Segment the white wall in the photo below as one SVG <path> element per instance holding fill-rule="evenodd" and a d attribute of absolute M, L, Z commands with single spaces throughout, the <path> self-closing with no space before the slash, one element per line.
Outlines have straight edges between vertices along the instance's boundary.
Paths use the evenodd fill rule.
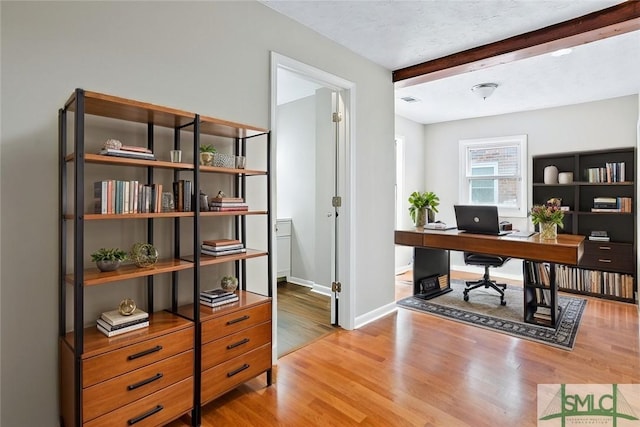
<path fill-rule="evenodd" d="M 1 2 L 1 63 L 2 113 L 0 181 L 2 198 L 2 216 L 0 220 L 2 260 L 0 322 L 2 412 L 0 422 L 3 426 L 51 426 L 57 424 L 57 309 L 58 265 L 57 112 L 76 87 L 178 108 L 263 127 L 269 127 L 269 51 L 275 51 L 356 83 L 357 93 L 356 141 L 352 141 L 354 163 L 356 236 L 352 269 L 355 273 L 356 317 L 393 302 L 393 289 L 388 285 L 393 279 L 393 205 L 384 201 L 393 199 L 393 168 L 384 167 L 393 157 L 393 88 L 390 71 L 379 67 L 256 2 Z"/>
<path fill-rule="evenodd" d="M 401 162 L 403 166 L 402 177 L 402 192 L 399 196 L 402 203 L 402 207 L 398 213 L 398 229 L 408 229 L 414 227 L 408 211 L 409 207 L 408 200 L 410 194 L 414 191 L 432 191 L 430 187 L 425 187 L 425 171 L 429 166 L 428 159 L 425 163 L 425 126 L 405 118 L 399 116 L 395 116 L 395 132 L 397 137 L 401 137 L 404 142 L 404 147 L 403 158 Z M 413 248 L 402 246 L 396 246 L 395 253 L 395 264 L 396 272 L 401 272 L 407 269 L 413 258 Z"/>
<path fill-rule="evenodd" d="M 441 201 L 439 219 L 445 222 L 455 224 L 453 205 L 458 203 L 458 143 L 459 139 L 483 138 L 522 134 L 528 134 L 529 183 L 532 179 L 531 156 L 559 152 L 584 151 L 610 148 L 636 146 L 636 125 L 638 118 L 638 97 L 635 95 L 596 102 L 474 119 L 455 121 L 425 126 L 426 150 L 424 160 L 426 166 L 426 179 L 427 187 L 438 195 Z M 499 272 L 511 275 L 521 275 L 521 263 L 510 261 Z M 528 220 L 516 218 L 507 218 L 513 222 L 515 227 L 528 228 Z M 460 254 L 452 253 L 452 267 L 465 266 Z M 531 201 L 531 185 L 527 199 Z"/>

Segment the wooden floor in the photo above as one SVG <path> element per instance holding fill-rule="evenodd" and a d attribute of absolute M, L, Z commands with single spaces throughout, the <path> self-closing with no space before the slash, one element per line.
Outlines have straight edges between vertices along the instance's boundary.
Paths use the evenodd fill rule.
<path fill-rule="evenodd" d="M 337 330 L 331 324 L 330 297 L 313 292 L 310 288 L 286 282 L 279 282 L 277 288 L 278 321 L 277 330 L 278 357 L 285 355 Z"/>
<path fill-rule="evenodd" d="M 544 383 L 640 383 L 640 352 L 638 310 L 634 305 L 589 298 L 588 302 L 573 352 L 564 350 L 400 308 L 396 312 L 353 331 L 340 330 L 281 358 L 274 369 L 274 385 L 266 388 L 264 374 L 203 408 L 203 426 L 456 426 L 536 426 L 536 385 Z"/>

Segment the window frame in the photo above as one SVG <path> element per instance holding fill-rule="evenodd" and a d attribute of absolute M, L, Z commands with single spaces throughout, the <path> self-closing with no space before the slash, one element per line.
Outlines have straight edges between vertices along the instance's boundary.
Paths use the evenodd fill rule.
<path fill-rule="evenodd" d="M 481 178 L 492 179 L 499 179 L 512 177 L 517 179 L 519 183 L 517 191 L 520 193 L 519 202 L 516 208 L 512 208 L 498 205 L 498 212 L 501 217 L 526 217 L 528 213 L 528 196 L 527 185 L 528 169 L 527 134 L 519 135 L 485 138 L 463 139 L 459 141 L 459 204 L 475 204 L 470 200 L 471 186 L 471 181 L 470 176 L 471 166 L 468 162 L 469 157 L 468 153 L 470 149 L 494 148 L 499 147 L 517 146 L 519 150 L 518 163 L 519 161 L 519 174 L 509 175 L 502 175 L 484 176 Z"/>

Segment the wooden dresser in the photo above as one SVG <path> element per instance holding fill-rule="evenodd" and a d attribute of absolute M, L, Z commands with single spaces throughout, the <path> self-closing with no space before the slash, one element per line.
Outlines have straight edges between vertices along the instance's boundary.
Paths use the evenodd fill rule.
<path fill-rule="evenodd" d="M 82 425 L 91 427 L 142 426 L 162 425 L 188 412 L 192 407 L 193 386 L 194 336 L 193 323 L 165 311 L 152 314 L 150 327 L 108 339 L 93 327 L 85 329 L 85 351 L 81 364 L 82 392 Z M 61 339 L 60 346 L 61 382 L 73 380 L 73 352 L 67 340 Z M 74 400 L 71 387 L 62 387 L 61 398 L 65 427 L 72 425 Z"/>
<path fill-rule="evenodd" d="M 271 383 L 272 353 L 272 307 L 271 298 L 243 291 L 238 291 L 240 298 L 238 302 L 215 308 L 200 306 L 202 357 L 201 404 L 207 403 L 247 381 L 267 371 L 267 383 Z"/>

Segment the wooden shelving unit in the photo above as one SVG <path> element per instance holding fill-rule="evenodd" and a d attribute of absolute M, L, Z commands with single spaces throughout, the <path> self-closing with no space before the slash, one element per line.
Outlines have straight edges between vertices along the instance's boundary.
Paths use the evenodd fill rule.
<path fill-rule="evenodd" d="M 162 425 L 184 416 L 193 425 L 199 425 L 203 394 L 216 397 L 252 377 L 267 372 L 267 384 L 271 384 L 271 299 L 273 291 L 271 268 L 271 235 L 267 224 L 267 247 L 263 249 L 248 249 L 246 253 L 217 257 L 200 255 L 201 221 L 232 220 L 234 237 L 247 241 L 246 217 L 262 215 L 271 223 L 270 208 L 239 212 L 200 212 L 199 197 L 193 197 L 192 211 L 113 214 L 98 214 L 84 211 L 91 183 L 86 180 L 88 169 L 97 165 L 106 166 L 116 176 L 131 168 L 142 170 L 148 184 L 156 183 L 156 170 L 169 170 L 175 182 L 185 173 L 192 182 L 194 195 L 200 192 L 203 174 L 214 178 L 218 174 L 234 177 L 233 191 L 245 198 L 246 178 L 254 176 L 265 177 L 265 191 L 270 201 L 270 171 L 200 166 L 197 159 L 201 137 L 232 138 L 234 155 L 246 155 L 247 139 L 263 139 L 269 166 L 270 134 L 268 130 L 204 116 L 189 112 L 104 94 L 76 89 L 59 112 L 60 262 L 59 328 L 61 425 L 65 427 L 87 425 Z M 199 305 L 201 268 L 232 262 L 241 285 L 239 302 L 216 309 L 217 315 L 254 310 L 257 304 L 268 316 L 260 325 L 264 349 L 260 353 L 235 351 L 224 363 L 231 367 L 247 358 L 252 360 L 253 367 L 236 376 L 222 392 L 211 393 L 203 383 L 203 360 L 202 331 L 211 316 L 211 310 L 193 310 L 193 303 Z M 114 272 L 101 272 L 90 263 L 85 245 L 96 238 L 86 225 L 103 221 L 140 222 L 146 229 L 146 240 L 153 245 L 154 229 L 165 229 L 172 234 L 173 244 L 161 252 L 171 254 L 152 266 L 143 268 L 127 263 Z M 144 281 L 147 297 L 141 308 L 150 314 L 148 327 L 109 338 L 98 331 L 92 319 L 85 319 L 85 301 L 95 298 L 92 288 L 133 280 L 132 287 Z M 191 153 L 192 163 L 112 157 L 86 152 L 85 136 L 92 123 L 90 116 L 112 119 L 116 126 L 125 122 L 143 124 L 147 131 L 147 147 L 154 152 L 162 145 L 163 150 L 180 149 Z M 267 294 L 263 296 L 247 291 L 246 259 L 265 257 L 268 265 Z M 171 275 L 171 306 L 155 308 L 155 276 Z M 192 302 L 186 308 L 178 306 L 178 284 L 189 287 Z M 174 139 L 155 141 L 156 128 L 167 128 L 173 131 Z M 181 232 L 189 231 L 194 237 L 185 245 L 180 245 Z M 190 270 L 192 279 L 179 273 Z"/>

